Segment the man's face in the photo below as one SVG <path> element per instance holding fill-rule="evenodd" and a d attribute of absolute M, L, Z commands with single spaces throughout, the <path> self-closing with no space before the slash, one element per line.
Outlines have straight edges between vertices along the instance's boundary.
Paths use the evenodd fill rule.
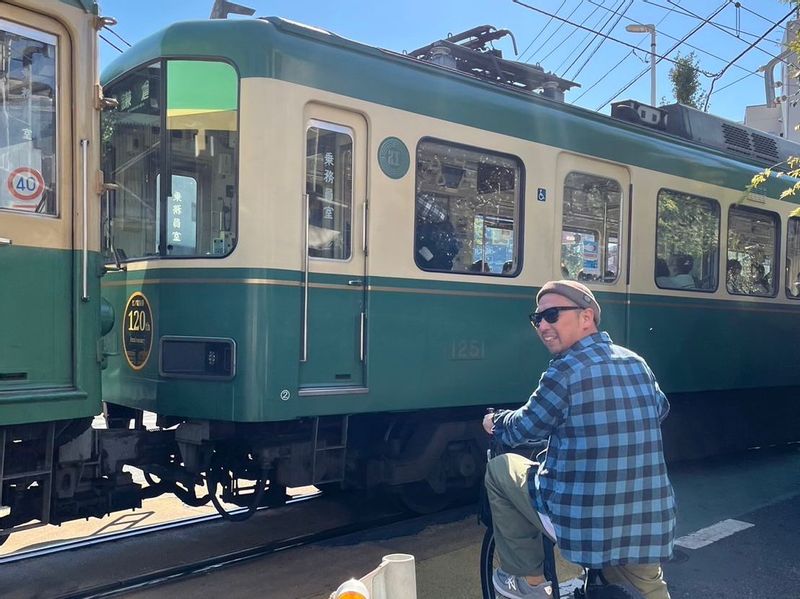
<path fill-rule="evenodd" d="M 554 355 L 564 352 L 581 339 L 597 331 L 593 318 L 593 311 L 590 309 L 560 310 L 558 320 L 552 324 L 542 319 L 537 330 L 538 336 L 550 353 Z M 553 293 L 548 293 L 542 297 L 535 311 L 540 313 L 549 308 L 558 307 L 578 307 L 575 303 L 563 296 Z"/>

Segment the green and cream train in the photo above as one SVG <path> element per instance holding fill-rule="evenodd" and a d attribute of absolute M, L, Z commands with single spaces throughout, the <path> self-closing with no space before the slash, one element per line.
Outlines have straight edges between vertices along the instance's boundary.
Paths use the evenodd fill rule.
<path fill-rule="evenodd" d="M 87 515 L 102 514 L 111 509 L 141 505 L 137 493 L 120 492 L 114 474 L 103 473 L 96 459 L 92 419 L 102 411 L 100 371 L 103 363 L 101 334 L 111 326 L 110 306 L 101 307 L 100 286 L 103 263 L 100 253 L 100 178 L 99 110 L 103 104 L 97 77 L 97 29 L 114 22 L 99 16 L 97 4 L 90 0 L 11 0 L 0 3 L 0 251 L 0 544 L 12 531 Z"/>
<path fill-rule="evenodd" d="M 773 181 L 755 193 L 744 193 L 754 172 L 799 150 L 788 142 L 676 105 L 656 109 L 631 102 L 617 104 L 609 118 L 561 102 L 572 83 L 503 58 L 486 44 L 504 33 L 483 27 L 404 55 L 355 43 L 323 30 L 277 18 L 177 23 L 139 42 L 103 73 L 104 93 L 119 104 L 102 119 L 103 167 L 108 193 L 102 235 L 109 268 L 101 289 L 118 316 L 105 340 L 104 398 L 111 425 L 126 426 L 145 411 L 154 412 L 163 431 L 172 428 L 179 452 L 151 473 L 185 483 L 203 480 L 233 503 L 254 503 L 236 483 L 241 477 L 257 481 L 256 491 L 309 484 L 395 491 L 421 510 L 480 480 L 483 438 L 479 419 L 486 405 L 520 404 L 526 399 L 548 359 L 527 322 L 536 290 L 548 279 L 570 277 L 587 282 L 603 305 L 603 326 L 617 340 L 645 356 L 672 400 L 674 413 L 665 426 L 668 452 L 674 459 L 797 438 L 800 359 L 792 346 L 800 333 L 800 220 Z"/>

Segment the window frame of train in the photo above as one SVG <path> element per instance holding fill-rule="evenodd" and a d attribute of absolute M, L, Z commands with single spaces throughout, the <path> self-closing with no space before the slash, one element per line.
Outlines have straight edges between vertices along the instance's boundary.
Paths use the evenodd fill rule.
<path fill-rule="evenodd" d="M 787 269 L 785 273 L 785 285 L 784 285 L 786 297 L 793 300 L 800 300 L 800 217 L 796 216 L 789 216 L 787 223 L 787 265 Z M 793 277 L 791 273 L 795 273 Z"/>
<path fill-rule="evenodd" d="M 781 222 L 779 214 L 773 211 L 747 206 L 731 205 L 728 214 L 728 230 L 726 250 L 726 289 L 730 295 L 767 298 L 777 296 L 779 287 L 781 270 L 778 266 L 781 260 L 780 252 Z M 755 288 L 737 290 L 729 281 L 727 264 L 729 260 L 735 259 L 739 261 L 742 273 L 750 271 L 754 262 L 752 256 L 743 251 L 733 250 L 737 252 L 732 256 L 732 227 L 733 215 L 739 213 L 743 216 L 748 215 L 755 216 L 772 222 L 773 229 L 772 258 L 769 271 L 772 276 L 770 292 L 760 293 L 754 290 Z M 766 254 L 762 259 L 761 265 L 766 267 L 765 263 L 767 259 Z M 751 232 L 754 225 L 751 220 L 750 224 Z M 747 242 L 743 241 L 738 246 Z M 752 285 L 752 281 L 747 284 Z"/>
<path fill-rule="evenodd" d="M 60 88 L 61 50 L 59 37 L 55 33 L 2 18 L 0 22 L 0 31 L 4 37 L 13 36 L 16 40 L 41 44 L 40 51 L 29 53 L 29 65 L 25 66 L 24 56 L 14 54 L 13 42 L 8 44 L 11 51 L 9 65 L 16 62 L 21 65 L 16 69 L 11 68 L 4 76 L 8 80 L 16 70 L 23 77 L 22 84 L 27 84 L 28 94 L 21 93 L 19 97 L 23 102 L 12 103 L 14 98 L 6 97 L 3 114 L 9 114 L 9 105 L 18 112 L 25 112 L 25 103 L 30 114 L 34 113 L 33 100 L 48 98 L 33 92 L 34 58 L 48 61 L 48 65 L 39 65 L 39 69 L 51 66 L 53 75 L 46 77 L 52 104 L 36 111 L 36 116 L 30 116 L 26 128 L 19 128 L 18 141 L 13 146 L 7 143 L 0 151 L 13 164 L 7 165 L 3 159 L 3 183 L 0 187 L 0 210 L 12 213 L 41 217 L 60 218 L 60 210 L 57 183 L 61 166 L 58 158 L 61 141 L 60 129 L 62 124 L 59 114 L 61 110 L 61 93 Z M 47 129 L 47 125 L 51 125 L 52 134 L 49 138 L 42 133 Z M 23 121 L 24 115 L 14 121 Z"/>
<path fill-rule="evenodd" d="M 656 286 L 661 289 L 676 291 L 708 293 L 715 293 L 719 286 L 719 266 L 721 223 L 721 208 L 719 200 L 662 187 L 657 194 L 656 227 L 653 276 Z M 689 231 L 695 234 L 682 235 L 680 239 L 682 246 L 679 252 L 675 252 L 675 245 L 669 253 L 662 256 L 661 245 L 667 242 L 662 239 L 662 219 L 665 213 L 664 203 L 668 198 L 679 204 L 671 211 L 679 217 L 677 229 L 680 233 Z M 687 201 L 703 203 L 712 209 L 706 212 L 716 220 L 716 226 L 712 230 L 714 237 L 709 240 L 713 245 L 709 245 L 704 237 L 698 235 L 687 220 L 694 218 L 686 206 Z M 658 260 L 664 260 L 668 266 L 670 261 L 681 267 L 680 261 L 685 265 L 687 255 L 692 257 L 692 267 L 689 273 L 678 273 L 674 276 L 670 265 L 670 276 L 658 275 Z M 682 274 L 689 274 L 694 282 L 692 287 L 683 287 L 679 285 L 668 285 L 664 279 L 673 278 Z M 697 260 L 696 252 L 689 253 L 686 249 L 691 243 L 692 238 L 699 239 L 701 260 Z M 712 276 L 710 286 L 703 287 L 698 284 Z M 698 265 L 701 269 L 699 278 L 693 274 Z M 706 270 L 710 271 L 708 275 L 704 275 Z"/>
<path fill-rule="evenodd" d="M 235 250 L 238 237 L 239 128 L 241 95 L 239 74 L 234 64 L 222 59 L 193 59 L 172 58 L 151 61 L 131 69 L 104 86 L 104 95 L 116 98 L 120 105 L 102 114 L 103 169 L 106 182 L 118 184 L 103 200 L 103 250 L 106 263 L 159 259 L 225 258 Z M 133 152 L 133 156 L 121 161 L 118 173 L 116 155 L 125 151 Z M 122 127 L 130 123 L 138 127 L 131 133 Z M 141 126 L 143 115 L 150 118 Z M 162 178 L 164 171 L 171 176 Z"/>
<path fill-rule="evenodd" d="M 518 276 L 522 269 L 525 169 L 522 160 L 515 155 L 431 137 L 419 139 L 416 149 L 414 217 L 414 261 L 419 269 L 428 272 L 460 274 L 510 278 Z M 479 197 L 495 195 L 496 214 L 478 211 Z M 511 192 L 513 199 L 512 214 L 500 214 L 502 195 Z M 456 259 L 464 249 L 469 248 L 469 264 L 456 268 Z M 452 207 L 459 208 L 459 203 L 466 204 L 469 199 L 471 206 L 459 215 Z M 474 188 L 468 188 L 459 193 L 465 181 L 471 181 L 473 172 L 475 180 Z M 451 161 L 445 164 L 437 152 L 441 153 Z M 428 266 L 434 259 L 442 265 Z M 491 185 L 497 183 L 497 190 L 492 190 Z M 487 247 L 489 237 L 493 242 Z M 429 245 L 433 246 L 436 252 L 431 251 Z"/>
<path fill-rule="evenodd" d="M 574 168 L 568 171 L 563 177 L 560 249 L 561 277 L 586 283 L 613 285 L 619 279 L 620 273 L 622 244 L 621 239 L 623 220 L 623 199 L 625 191 L 618 180 L 609 176 Z M 572 181 L 579 177 L 587 178 L 599 187 L 601 183 L 608 188 L 601 193 L 600 207 L 603 214 L 579 213 L 572 209 L 576 206 L 574 190 L 579 190 Z M 617 209 L 616 236 L 609 226 L 609 210 Z M 588 278 L 591 274 L 584 270 L 587 269 L 597 271 L 597 278 Z M 612 194 L 616 194 L 616 205 L 609 207 Z M 575 277 L 569 267 L 577 259 Z M 589 194 L 585 182 L 582 187 L 588 198 Z M 588 224 L 595 219 L 600 219 L 597 223 Z M 614 276 L 607 275 L 610 271 Z M 611 250 L 612 244 L 616 250 Z M 611 260 L 612 254 L 616 259 Z M 584 276 L 579 276 L 582 271 Z"/>

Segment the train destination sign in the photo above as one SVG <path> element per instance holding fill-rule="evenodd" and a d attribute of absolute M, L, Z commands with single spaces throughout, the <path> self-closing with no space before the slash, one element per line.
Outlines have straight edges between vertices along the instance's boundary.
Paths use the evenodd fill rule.
<path fill-rule="evenodd" d="M 124 353 L 129 366 L 135 370 L 141 370 L 147 363 L 152 347 L 153 329 L 152 312 L 147 298 L 140 292 L 134 292 L 129 298 L 125 307 L 122 325 L 122 330 Z"/>

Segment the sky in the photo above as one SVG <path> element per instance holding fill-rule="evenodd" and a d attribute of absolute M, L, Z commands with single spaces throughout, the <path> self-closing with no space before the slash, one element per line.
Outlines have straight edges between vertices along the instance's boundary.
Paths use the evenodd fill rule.
<path fill-rule="evenodd" d="M 408 51 L 482 24 L 510 30 L 516 39 L 517 55 L 510 37 L 494 42 L 505 58 L 540 65 L 549 72 L 582 85 L 567 92 L 565 102 L 609 114 L 611 101 L 633 99 L 650 104 L 650 35 L 625 31 L 625 26 L 636 23 L 656 25 L 656 54 L 665 58 L 657 60 L 657 104 L 675 101 L 668 73 L 673 64 L 667 60 L 694 52 L 701 70 L 700 85 L 707 92 L 714 83 L 708 111 L 734 121 L 743 121 L 746 106 L 765 104 L 764 76 L 757 70 L 779 53 L 788 18 L 772 28 L 792 10 L 784 0 L 608 0 L 518 0 L 526 5 L 509 0 L 325 0 L 238 0 L 256 11 L 255 16 L 279 16 L 327 30 L 362 43 L 400 52 Z M 173 22 L 208 18 L 214 0 L 99 0 L 101 13 L 119 20 L 113 31 L 131 45 Z M 120 52 L 101 39 L 101 65 L 105 68 Z M 593 33 L 559 21 L 559 17 L 593 30 L 601 30 L 612 39 L 604 39 Z M 103 31 L 102 36 L 123 50 L 128 46 L 111 32 Z M 775 80 L 781 80 L 781 70 L 775 69 Z M 748 50 L 765 33 L 764 39 Z"/>

